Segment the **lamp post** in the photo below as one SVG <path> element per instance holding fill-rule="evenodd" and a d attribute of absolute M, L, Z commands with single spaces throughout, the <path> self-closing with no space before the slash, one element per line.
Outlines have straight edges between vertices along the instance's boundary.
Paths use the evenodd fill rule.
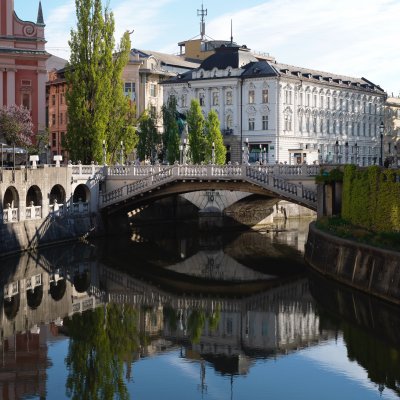
<path fill-rule="evenodd" d="M 263 156 L 263 165 L 265 165 L 266 167 L 267 163 L 267 152 L 266 147 L 264 147 Z"/>
<path fill-rule="evenodd" d="M 394 162 L 396 169 L 398 166 L 398 161 L 397 148 L 397 144 L 395 144 L 394 147 Z"/>
<path fill-rule="evenodd" d="M 348 142 L 345 142 L 345 159 L 344 163 L 347 164 L 348 162 L 348 146 L 349 146 Z"/>
<path fill-rule="evenodd" d="M 183 141 L 183 159 L 182 157 L 183 164 L 186 164 L 186 144 L 187 146 L 186 138 L 184 138 Z"/>
<path fill-rule="evenodd" d="M 181 143 L 179 146 L 180 156 L 179 163 L 182 164 L 183 154 L 183 146 Z"/>
<path fill-rule="evenodd" d="M 3 162 L 3 153 L 4 149 L 3 149 L 5 145 L 6 144 L 0 143 L 1 147 L 1 167 L 2 169 L 4 165 Z"/>
<path fill-rule="evenodd" d="M 358 165 L 358 146 L 357 141 L 354 146 L 355 154 L 355 164 Z"/>
<path fill-rule="evenodd" d="M 338 161 L 339 145 L 339 144 L 338 140 L 336 140 L 335 145 L 335 162 L 337 165 Z"/>
<path fill-rule="evenodd" d="M 212 142 L 212 164 L 215 164 L 215 144 L 216 143 Z"/>
<path fill-rule="evenodd" d="M 383 166 L 383 141 L 384 131 L 385 127 L 383 121 L 380 124 L 379 128 L 380 134 L 380 160 L 379 165 L 382 166 Z"/>
<path fill-rule="evenodd" d="M 247 138 L 245 139 L 246 151 L 246 161 L 245 159 L 246 164 L 249 164 L 249 139 Z"/>
<path fill-rule="evenodd" d="M 106 165 L 106 155 L 107 157 L 106 150 L 106 143 L 104 139 L 102 143 L 103 155 L 103 165 Z"/>
<path fill-rule="evenodd" d="M 262 146 L 260 143 L 259 148 L 259 165 L 262 165 Z"/>
<path fill-rule="evenodd" d="M 124 147 L 123 142 L 121 139 L 120 146 L 120 164 L 123 165 L 124 163 L 124 159 L 123 155 Z"/>

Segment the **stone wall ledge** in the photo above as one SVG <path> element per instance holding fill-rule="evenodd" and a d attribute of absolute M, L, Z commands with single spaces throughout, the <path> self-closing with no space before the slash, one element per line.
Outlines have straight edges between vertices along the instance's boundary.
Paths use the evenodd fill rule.
<path fill-rule="evenodd" d="M 311 267 L 320 273 L 352 287 L 395 304 L 400 305 L 400 252 L 383 249 L 360 243 L 350 240 L 337 237 L 322 231 L 316 227 L 315 223 L 311 223 L 305 250 L 305 260 Z"/>

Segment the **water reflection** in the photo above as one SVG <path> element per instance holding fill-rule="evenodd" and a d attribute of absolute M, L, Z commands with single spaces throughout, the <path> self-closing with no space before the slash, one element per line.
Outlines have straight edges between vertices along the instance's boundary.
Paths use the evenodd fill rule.
<path fill-rule="evenodd" d="M 211 366 L 217 374 L 233 377 L 250 375 L 258 359 L 272 360 L 340 338 L 344 340 L 350 360 L 354 360 L 368 371 L 368 378 L 382 390 L 388 388 L 399 394 L 399 336 L 400 318 L 396 309 L 313 276 L 309 279 L 306 275 L 298 249 L 284 246 L 285 234 L 292 242 L 295 230 L 278 230 L 202 237 L 173 232 L 167 237 L 159 232 L 135 231 L 135 241 L 109 241 L 99 246 L 79 244 L 66 248 L 51 248 L 38 253 L 27 253 L 16 259 L 2 261 L 1 288 L 1 346 L 0 391 L 5 399 L 36 395 L 45 397 L 47 373 L 52 366 L 48 358 L 48 344 L 69 337 L 66 363 L 65 392 L 68 398 L 130 398 L 129 388 L 133 375 L 132 368 L 144 358 L 177 350 L 182 358 L 200 365 L 199 389 L 204 390 L 206 366 Z"/>

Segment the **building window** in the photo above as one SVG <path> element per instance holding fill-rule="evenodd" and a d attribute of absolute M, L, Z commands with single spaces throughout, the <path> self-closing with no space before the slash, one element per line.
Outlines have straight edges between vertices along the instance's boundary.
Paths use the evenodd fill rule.
<path fill-rule="evenodd" d="M 324 106 L 324 98 L 321 94 L 320 99 L 320 108 L 323 108 Z"/>
<path fill-rule="evenodd" d="M 125 82 L 124 85 L 124 92 L 125 96 L 129 97 L 131 100 L 135 100 L 135 83 L 133 82 Z"/>
<path fill-rule="evenodd" d="M 153 119 L 155 119 L 157 115 L 156 106 L 152 105 L 150 107 L 150 114 Z"/>
<path fill-rule="evenodd" d="M 315 117 L 313 117 L 313 132 L 316 133 L 317 131 L 317 118 Z"/>
<path fill-rule="evenodd" d="M 299 126 L 299 131 L 302 132 L 303 132 L 303 117 L 301 114 L 299 118 L 299 124 L 298 122 Z"/>
<path fill-rule="evenodd" d="M 255 91 L 253 90 L 249 90 L 248 95 L 248 103 L 250 104 L 254 104 L 255 100 Z"/>
<path fill-rule="evenodd" d="M 250 117 L 248 121 L 249 131 L 254 131 L 255 129 L 255 121 L 254 117 Z"/>
<path fill-rule="evenodd" d="M 205 96 L 204 92 L 200 92 L 199 95 L 199 102 L 200 106 L 205 106 Z"/>
<path fill-rule="evenodd" d="M 226 118 L 226 128 L 228 129 L 232 129 L 233 123 L 233 118 L 231 114 L 228 114 Z"/>
<path fill-rule="evenodd" d="M 56 125 L 56 114 L 52 114 L 52 126 Z"/>
<path fill-rule="evenodd" d="M 186 94 L 182 94 L 181 99 L 181 107 L 187 107 L 187 96 Z"/>
<path fill-rule="evenodd" d="M 291 129 L 291 116 L 288 112 L 286 115 L 285 113 L 284 122 L 284 126 L 286 131 L 290 131 Z"/>
<path fill-rule="evenodd" d="M 56 102 L 56 96 L 54 93 L 51 98 L 52 98 L 51 102 L 52 106 L 55 106 Z"/>
<path fill-rule="evenodd" d="M 313 96 L 313 106 L 314 108 L 317 107 L 317 96 L 315 93 Z"/>
<path fill-rule="evenodd" d="M 269 116 L 266 115 L 262 116 L 262 130 L 268 130 L 268 117 Z"/>
<path fill-rule="evenodd" d="M 59 116 L 59 123 L 62 124 L 63 124 L 63 113 L 60 113 Z"/>
<path fill-rule="evenodd" d="M 30 93 L 22 93 L 22 106 L 28 109 L 29 110 L 31 110 L 31 97 Z"/>
<path fill-rule="evenodd" d="M 56 132 L 52 132 L 52 147 L 56 147 L 57 145 L 56 136 Z"/>
<path fill-rule="evenodd" d="M 320 118 L 320 132 L 323 133 L 323 120 L 324 119 Z"/>
<path fill-rule="evenodd" d="M 289 89 L 285 89 L 284 95 L 285 97 L 285 103 L 287 104 L 291 104 L 292 102 L 292 91 Z"/>
<path fill-rule="evenodd" d="M 157 97 L 157 88 L 156 84 L 152 83 L 150 85 L 150 96 L 153 97 Z"/>
<path fill-rule="evenodd" d="M 311 94 L 310 93 L 306 93 L 306 106 L 309 107 L 310 105 Z"/>
<path fill-rule="evenodd" d="M 232 105 L 232 91 L 227 91 L 226 94 L 226 105 Z"/>
<path fill-rule="evenodd" d="M 262 103 L 268 103 L 268 89 L 263 89 L 262 92 Z"/>
<path fill-rule="evenodd" d="M 337 99 L 335 96 L 333 99 L 333 109 L 336 110 L 337 106 Z"/>
<path fill-rule="evenodd" d="M 327 133 L 330 134 L 331 132 L 331 126 L 330 121 L 328 118 L 326 122 L 327 124 Z"/>
<path fill-rule="evenodd" d="M 217 92 L 213 92 L 212 102 L 213 106 L 218 106 L 219 104 L 219 93 Z"/>
<path fill-rule="evenodd" d="M 61 146 L 65 147 L 65 132 L 61 132 Z"/>

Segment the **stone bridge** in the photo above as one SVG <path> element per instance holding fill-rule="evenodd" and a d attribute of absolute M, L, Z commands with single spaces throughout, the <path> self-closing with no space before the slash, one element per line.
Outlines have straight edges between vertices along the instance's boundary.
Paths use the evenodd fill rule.
<path fill-rule="evenodd" d="M 319 165 L 304 165 L 297 166 L 281 165 L 261 166 L 239 165 L 175 165 L 171 166 L 127 166 L 106 167 L 105 176 L 105 185 L 99 199 L 99 208 L 109 214 L 134 207 L 139 204 L 158 199 L 173 194 L 180 194 L 202 190 L 226 190 L 253 193 L 283 199 L 317 211 L 317 196 L 314 178 L 319 172 Z"/>

